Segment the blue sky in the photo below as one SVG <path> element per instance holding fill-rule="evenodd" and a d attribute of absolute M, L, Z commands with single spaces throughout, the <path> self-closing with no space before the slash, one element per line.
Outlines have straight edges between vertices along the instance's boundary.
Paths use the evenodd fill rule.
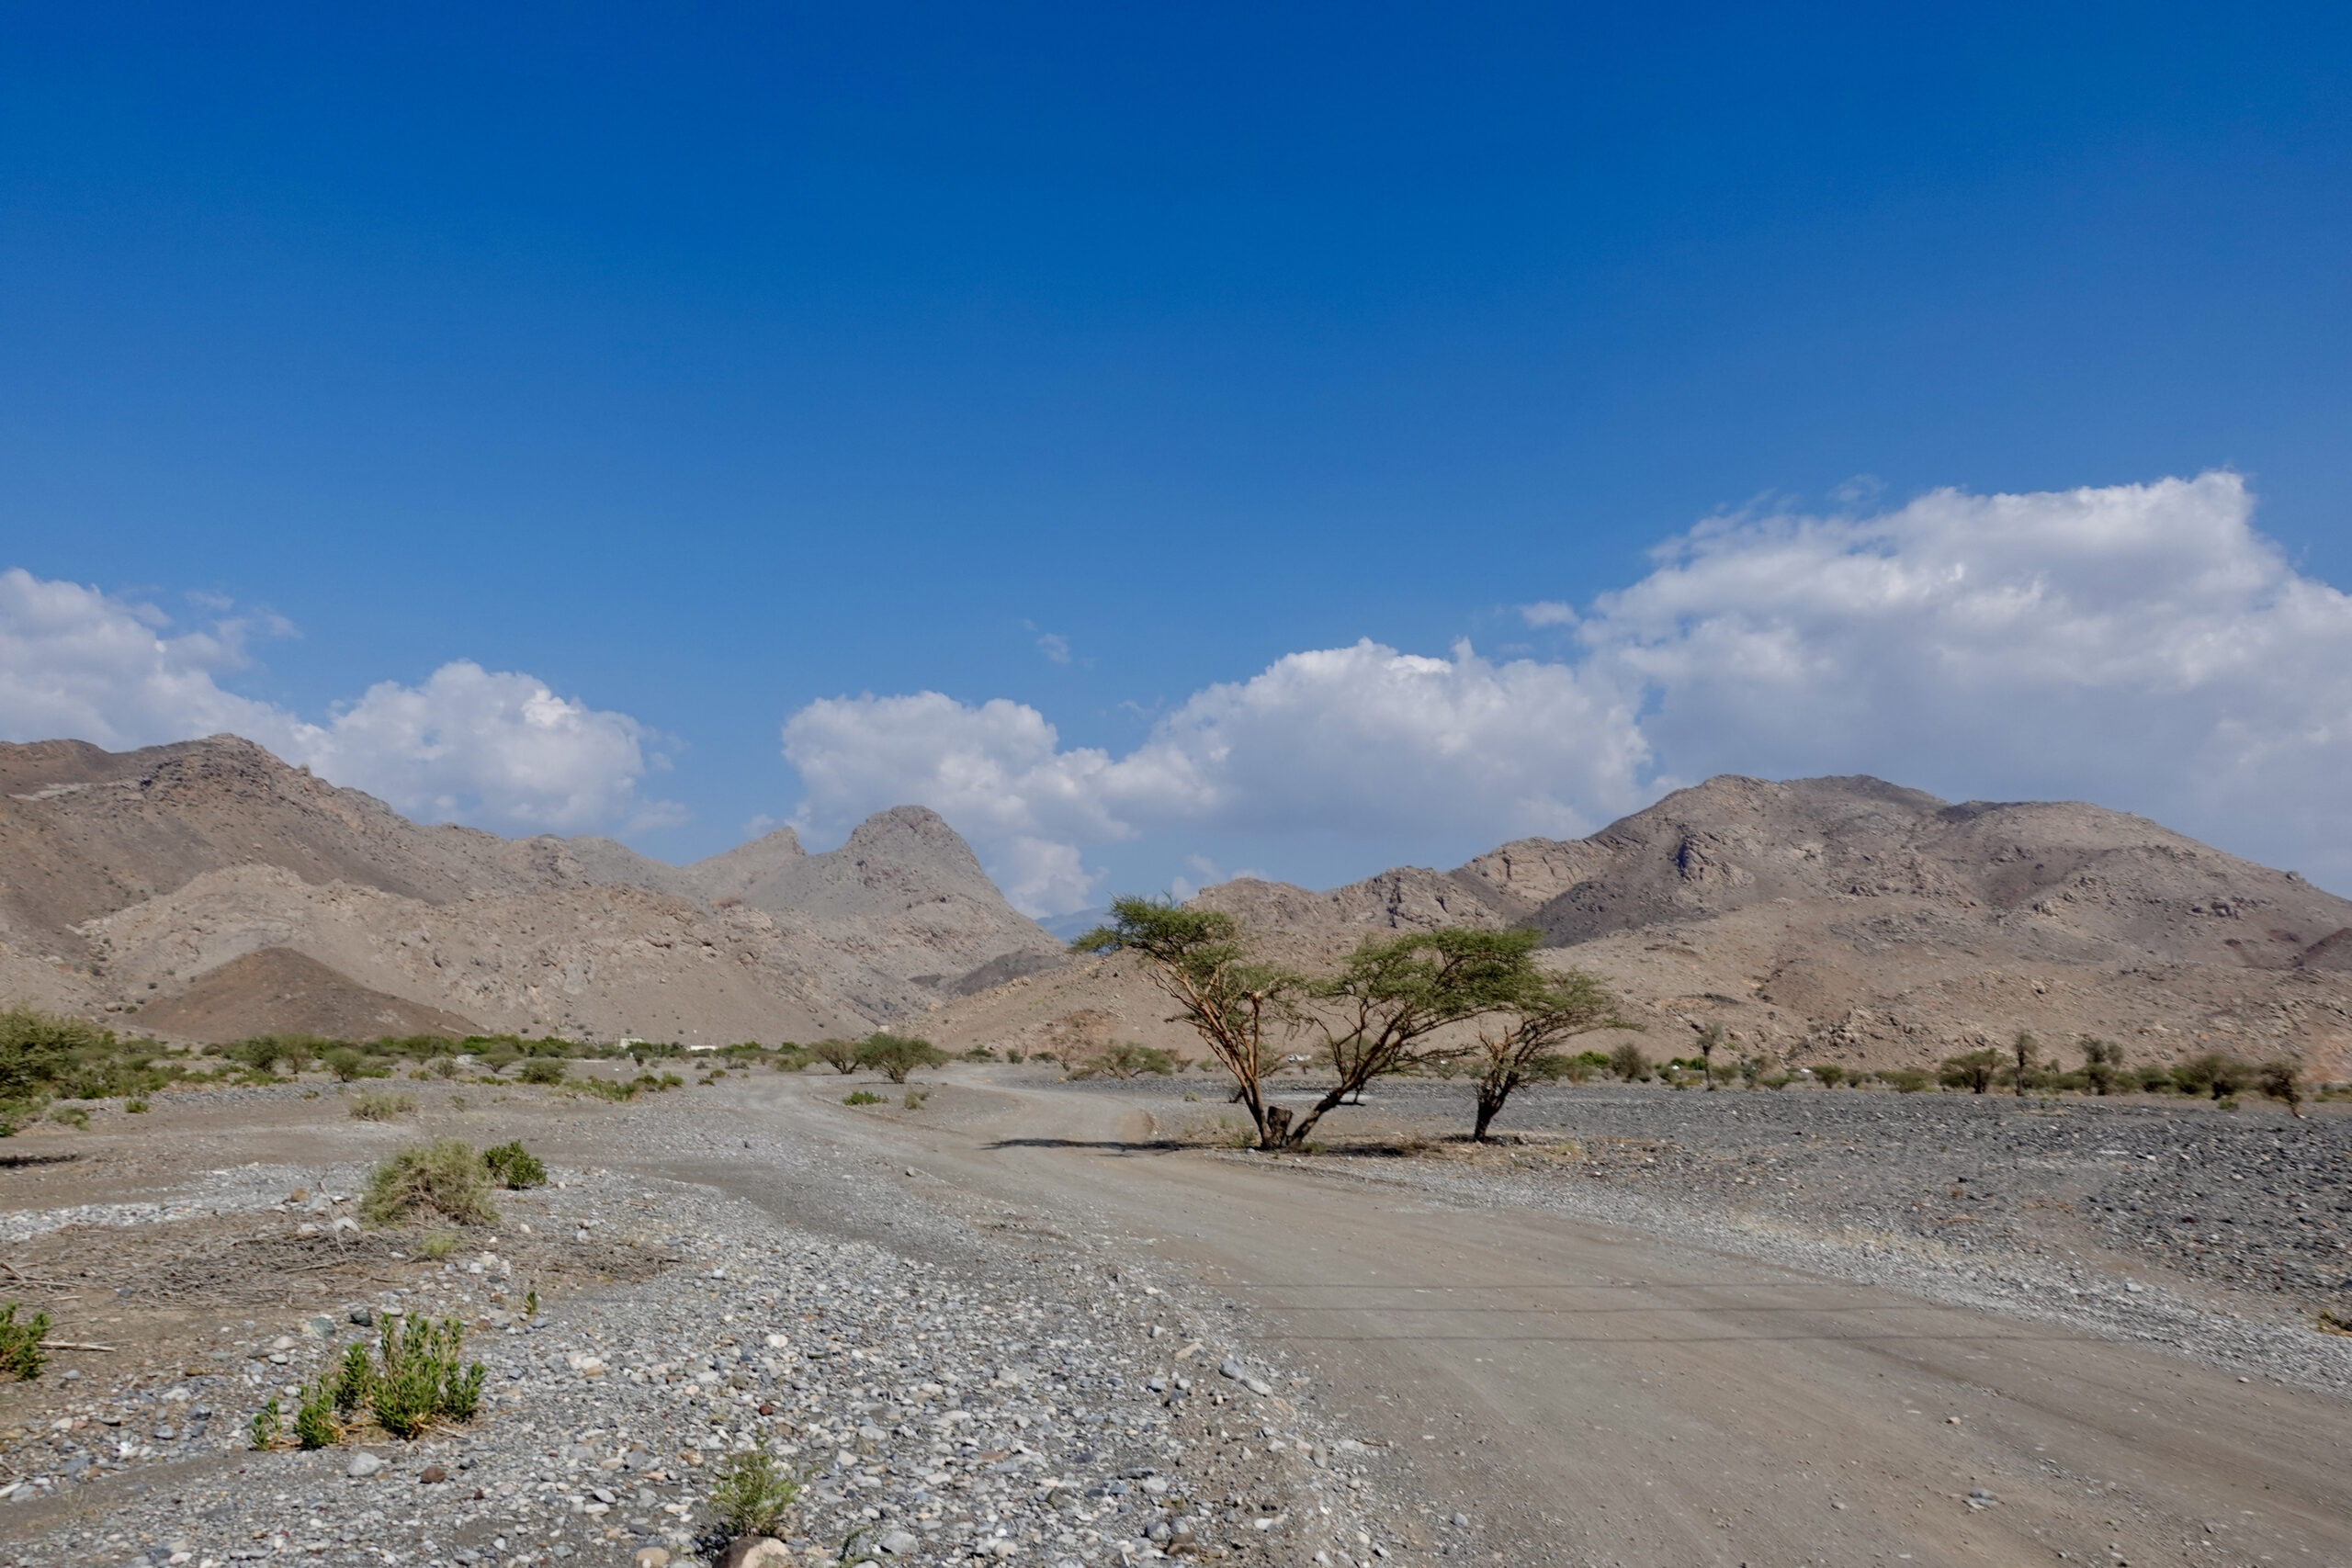
<path fill-rule="evenodd" d="M 1657 550 L 1708 523 L 1744 563 L 1808 519 L 1845 527 L 1837 558 L 1963 558 L 1984 525 L 1920 497 L 2113 493 L 2123 532 L 2059 571 L 2010 537 L 2001 569 L 2082 606 L 2136 581 L 2086 626 L 2203 615 L 2233 647 L 2290 636 L 2296 660 L 2343 653 L 2331 584 L 2350 583 L 2352 29 L 2339 7 L 1570 8 L 1348 7 L 408 7 L 391 11 L 11 6 L 0 11 L 0 566 L 26 573 L 0 730 L 142 742 L 245 713 L 317 764 L 428 815 L 620 830 L 650 853 L 690 859 L 797 812 L 818 843 L 890 794 L 933 798 L 1037 908 L 1244 867 L 1324 884 L 1406 860 L 1450 863 L 1516 830 L 1580 831 L 1705 771 L 1876 771 L 1951 795 L 2087 793 L 2352 886 L 2328 790 L 2265 805 L 2263 779 L 2329 778 L 2352 714 L 2340 688 L 2249 694 L 2163 645 L 2092 657 L 2065 637 L 2038 671 L 1987 672 L 1951 649 L 1857 640 L 1847 610 L 1798 611 L 1726 576 L 1669 626 L 1596 597 L 1662 585 Z M 458 660 L 541 682 L 596 733 L 548 766 L 628 773 L 551 783 L 486 739 L 419 761 L 447 702 L 496 728 L 501 689 L 434 675 Z M 1686 724 L 1702 623 L 1803 641 L 1768 728 Z M 1951 684 L 1870 699 L 2032 713 L 2032 745 L 1948 743 L 1845 701 L 1886 658 L 1946 667 Z M 175 639 L 170 672 L 72 664 L 60 619 L 117 614 Z M 1279 750 L 1340 708 L 1320 794 L 1274 800 L 1299 768 Z M 1444 665 L 1295 664 L 1361 642 Z M 2240 601 L 2182 610 L 2183 587 L 2253 572 Z M 1466 703 L 1549 728 L 1526 756 Z M 1245 712 L 1259 716 L 1254 764 L 1215 775 Z M 947 708 L 809 706 L 933 693 Z M 2127 716 L 2094 740 L 2074 718 L 2081 702 Z M 2276 700 L 2275 734 L 2222 733 Z"/>

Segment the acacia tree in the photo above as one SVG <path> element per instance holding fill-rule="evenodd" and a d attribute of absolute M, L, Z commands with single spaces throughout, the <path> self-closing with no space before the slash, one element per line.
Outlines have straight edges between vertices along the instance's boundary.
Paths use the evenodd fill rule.
<path fill-rule="evenodd" d="M 2106 1096 L 2113 1092 L 2120 1077 L 2123 1061 L 2123 1050 L 2120 1045 L 2094 1036 L 2085 1036 L 2081 1043 L 2085 1060 L 2084 1076 L 2097 1095 Z"/>
<path fill-rule="evenodd" d="M 2031 1033 L 2020 1031 L 2017 1035 L 2012 1046 L 2015 1062 L 2014 1074 L 2015 1094 L 2020 1098 L 2025 1097 L 2038 1048 L 2038 1044 Z"/>
<path fill-rule="evenodd" d="M 856 1048 L 856 1065 L 876 1069 L 892 1084 L 903 1085 L 911 1072 L 920 1067 L 943 1066 L 949 1059 L 946 1054 L 922 1039 L 877 1031 Z"/>
<path fill-rule="evenodd" d="M 1132 897 L 1114 899 L 1110 922 L 1079 938 L 1071 946 L 1081 953 L 1133 952 L 1142 962 L 1149 979 L 1179 1009 L 1170 1021 L 1188 1023 L 1237 1085 L 1237 1100 L 1248 1109 L 1262 1150 L 1279 1149 L 1288 1130 L 1286 1111 L 1266 1105 L 1262 1080 L 1283 1065 L 1279 1043 L 1297 1023 L 1294 1002 L 1304 983 L 1296 976 L 1250 956 L 1230 916 L 1221 911 L 1186 908 L 1160 900 Z"/>
<path fill-rule="evenodd" d="M 1941 1065 L 1941 1081 L 1948 1087 L 1967 1089 L 1978 1095 L 1985 1094 L 1998 1074 L 2000 1055 L 1989 1046 L 1945 1058 Z"/>
<path fill-rule="evenodd" d="M 1361 1091 L 1372 1079 L 1423 1060 L 1422 1042 L 1439 1030 L 1515 1007 L 1541 978 L 1532 957 L 1541 934 L 1533 930 L 1487 931 L 1453 928 L 1361 943 L 1336 975 L 1307 986 L 1300 1014 L 1305 1025 L 1317 1033 L 1335 1073 L 1336 1084 L 1289 1129 L 1287 1143 L 1303 1143 L 1322 1115 Z M 1455 1053 L 1425 1054 L 1431 1061 Z"/>
<path fill-rule="evenodd" d="M 1597 979 L 1578 970 L 1557 977 L 1539 976 L 1515 998 L 1505 1019 L 1480 1027 L 1476 1043 L 1482 1071 L 1477 1091 L 1474 1139 L 1487 1142 L 1490 1123 L 1517 1088 L 1529 1081 L 1547 1080 L 1563 1075 L 1567 1064 L 1558 1048 L 1570 1038 L 1600 1030 L 1643 1028 L 1620 1017 L 1615 1001 Z"/>

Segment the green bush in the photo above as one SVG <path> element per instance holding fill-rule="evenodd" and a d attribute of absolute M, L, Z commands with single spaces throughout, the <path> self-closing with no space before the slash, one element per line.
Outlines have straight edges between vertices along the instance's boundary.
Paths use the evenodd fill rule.
<path fill-rule="evenodd" d="M 468 1421 L 477 1409 L 487 1371 L 480 1360 L 459 1367 L 465 1328 L 457 1319 L 447 1319 L 436 1325 L 412 1315 L 399 1328 L 390 1317 L 382 1325 L 378 1364 L 370 1377 L 367 1398 L 379 1424 L 394 1436 L 412 1440 L 437 1418 Z"/>
<path fill-rule="evenodd" d="M 860 1089 L 853 1091 L 842 1099 L 845 1105 L 856 1106 L 886 1103 L 886 1096 L 867 1090 Z"/>
<path fill-rule="evenodd" d="M 481 1156 L 465 1141 L 452 1138 L 403 1149 L 372 1169 L 362 1213 L 379 1226 L 398 1224 L 421 1212 L 437 1214 L 461 1224 L 494 1224 L 499 1216 L 489 1201 L 488 1169 Z"/>
<path fill-rule="evenodd" d="M 1980 1095 L 1988 1091 L 2003 1066 L 2001 1055 L 1989 1046 L 1946 1058 L 1940 1063 L 1939 1080 L 1947 1089 L 1964 1089 Z"/>
<path fill-rule="evenodd" d="M 483 1150 L 483 1164 L 492 1177 L 509 1190 L 523 1190 L 546 1185 L 548 1174 L 542 1162 L 529 1152 L 519 1140 Z"/>
<path fill-rule="evenodd" d="M 126 1101 L 123 1109 L 127 1114 L 144 1114 L 149 1112 L 151 1108 L 149 1102 L 144 1099 L 132 1099 Z"/>
<path fill-rule="evenodd" d="M 757 1449 L 729 1456 L 719 1467 L 709 1490 L 710 1506 L 728 1534 L 738 1538 L 780 1535 L 804 1488 L 800 1479 L 786 1471 L 768 1452 Z"/>
<path fill-rule="evenodd" d="M 417 1109 L 414 1100 L 406 1094 L 370 1090 L 352 1096 L 348 1101 L 348 1114 L 353 1119 L 374 1122 L 389 1121 L 399 1115 L 413 1112 Z"/>
<path fill-rule="evenodd" d="M 921 1067 L 944 1065 L 950 1058 L 926 1040 L 878 1031 L 861 1044 L 858 1053 L 858 1065 L 876 1069 L 892 1084 L 904 1084 L 911 1072 Z"/>
<path fill-rule="evenodd" d="M 1071 1063 L 1071 1077 L 1082 1078 L 1107 1075 L 1125 1081 L 1144 1074 L 1172 1076 L 1178 1062 L 1170 1051 L 1125 1041 L 1114 1042 Z"/>
<path fill-rule="evenodd" d="M 1648 1060 L 1637 1043 L 1628 1041 L 1618 1046 L 1607 1058 L 1607 1066 L 1623 1081 L 1631 1082 L 1650 1077 L 1652 1069 Z"/>
<path fill-rule="evenodd" d="M 90 1113 L 86 1108 L 75 1106 L 67 1107 L 63 1106 L 51 1110 L 48 1120 L 57 1124 L 72 1126 L 79 1130 L 86 1130 L 89 1124 Z"/>
<path fill-rule="evenodd" d="M 1924 1070 L 1913 1068 L 1881 1069 L 1875 1076 L 1899 1093 L 1915 1093 L 1924 1091 L 1929 1085 L 1929 1077 Z"/>
<path fill-rule="evenodd" d="M 524 1064 L 518 1075 L 522 1082 L 537 1085 L 553 1085 L 562 1083 L 566 1077 L 566 1067 L 563 1062 L 548 1058 L 534 1057 Z"/>
<path fill-rule="evenodd" d="M 2222 1053 L 2208 1053 L 2175 1066 L 2171 1074 L 2177 1091 L 2189 1096 L 2208 1095 L 2216 1101 L 2228 1099 L 2255 1085 L 2256 1068 Z"/>
<path fill-rule="evenodd" d="M 910 1110 L 920 1110 L 933 1092 L 931 1089 L 909 1087 L 905 1091 L 903 1099 L 903 1108 Z"/>
<path fill-rule="evenodd" d="M 21 1323 L 17 1322 L 18 1303 L 12 1301 L 0 1307 L 0 1372 L 20 1382 L 37 1378 L 46 1364 L 48 1355 L 43 1343 L 52 1323 L 47 1312 L 37 1312 Z"/>
<path fill-rule="evenodd" d="M 1847 1073 L 1841 1066 L 1835 1064 L 1819 1064 L 1811 1068 L 1815 1077 L 1825 1089 L 1835 1089 L 1844 1078 Z"/>
<path fill-rule="evenodd" d="M 832 1067 L 841 1075 L 847 1076 L 855 1072 L 861 1065 L 861 1043 L 830 1037 L 817 1043 L 809 1048 L 809 1056 Z"/>

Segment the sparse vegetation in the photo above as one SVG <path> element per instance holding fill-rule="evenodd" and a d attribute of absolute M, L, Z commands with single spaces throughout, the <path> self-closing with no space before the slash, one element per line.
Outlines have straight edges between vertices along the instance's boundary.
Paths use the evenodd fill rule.
<path fill-rule="evenodd" d="M 2192 1096 L 2208 1096 L 2216 1102 L 2235 1098 L 2239 1093 L 2255 1086 L 2256 1070 L 2244 1062 L 2222 1053 L 2207 1053 L 2175 1066 L 2170 1076 L 2178 1092 Z"/>
<path fill-rule="evenodd" d="M 2302 1116 L 2301 1105 L 2303 1098 L 2300 1066 L 2285 1059 L 2264 1062 L 2256 1070 L 2256 1085 L 2265 1096 L 2285 1104 L 2292 1115 L 2299 1119 Z"/>
<path fill-rule="evenodd" d="M 565 1064 L 554 1059 L 536 1057 L 524 1063 L 518 1074 L 520 1081 L 532 1085 L 551 1086 L 562 1083 L 567 1076 Z"/>
<path fill-rule="evenodd" d="M 1845 1067 L 1837 1064 L 1817 1064 L 1811 1068 L 1813 1075 L 1825 1089 L 1835 1089 L 1846 1078 Z"/>
<path fill-rule="evenodd" d="M 52 1323 L 47 1312 L 38 1312 L 18 1322 L 19 1303 L 13 1301 L 0 1306 L 0 1374 L 20 1382 L 36 1379 L 48 1362 L 44 1342 Z"/>
<path fill-rule="evenodd" d="M 930 1089 L 907 1088 L 903 1099 L 903 1108 L 909 1110 L 919 1110 L 923 1106 L 932 1092 Z"/>
<path fill-rule="evenodd" d="M 430 1260 L 440 1261 L 453 1255 L 458 1249 L 459 1242 L 456 1233 L 446 1230 L 437 1230 L 427 1235 L 419 1245 L 419 1253 Z"/>
<path fill-rule="evenodd" d="M 1622 1080 L 1628 1083 L 1646 1078 L 1652 1075 L 1652 1066 L 1636 1042 L 1628 1041 L 1620 1044 L 1608 1057 L 1608 1068 Z"/>
<path fill-rule="evenodd" d="M 912 1072 L 922 1067 L 944 1065 L 950 1058 L 926 1040 L 879 1031 L 867 1038 L 858 1048 L 858 1065 L 877 1070 L 893 1085 L 903 1085 Z"/>
<path fill-rule="evenodd" d="M 489 1200 L 488 1167 L 473 1147 L 462 1140 L 451 1138 L 403 1149 L 372 1169 L 362 1206 L 364 1215 L 373 1224 L 391 1226 L 421 1213 L 439 1215 L 458 1224 L 494 1224 L 498 1217 Z"/>
<path fill-rule="evenodd" d="M 2086 1036 L 2080 1041 L 2085 1062 L 2082 1073 L 2085 1085 L 2098 1096 L 2109 1096 L 2124 1081 L 2123 1049 L 2120 1044 L 2094 1036 Z"/>
<path fill-rule="evenodd" d="M 500 1184 L 511 1190 L 524 1190 L 546 1185 L 548 1175 L 544 1163 L 528 1152 L 520 1140 L 485 1149 L 481 1156 L 484 1167 Z"/>
<path fill-rule="evenodd" d="M 373 1122 L 390 1121 L 397 1116 L 413 1112 L 417 1103 L 408 1094 L 385 1091 L 369 1091 L 352 1096 L 348 1102 L 348 1114 L 352 1119 Z"/>
<path fill-rule="evenodd" d="M 811 1058 L 832 1067 L 838 1074 L 848 1076 L 856 1072 L 862 1064 L 863 1043 L 843 1039 L 829 1038 L 818 1042 L 808 1049 Z"/>
<path fill-rule="evenodd" d="M 1930 1083 L 1929 1075 L 1923 1070 L 1915 1068 L 1882 1069 L 1875 1075 L 1878 1078 L 1898 1093 L 1915 1093 L 1924 1091 Z"/>
<path fill-rule="evenodd" d="M 1578 970 L 1553 979 L 1535 973 L 1531 966 L 1529 981 L 1501 1019 L 1478 1030 L 1475 1065 L 1479 1071 L 1473 1139 L 1486 1142 L 1490 1124 L 1521 1084 L 1566 1077 L 1577 1061 L 1560 1053 L 1565 1041 L 1598 1030 L 1640 1028 L 1621 1017 L 1614 1001 L 1597 979 Z"/>
<path fill-rule="evenodd" d="M 886 1096 L 871 1091 L 863 1089 L 856 1089 L 845 1096 L 842 1102 L 846 1105 L 855 1106 L 881 1104 L 886 1102 Z"/>
<path fill-rule="evenodd" d="M 1963 1089 L 1979 1095 L 1986 1093 L 1996 1079 L 2002 1066 L 2001 1055 L 1990 1047 L 1984 1047 L 1945 1058 L 1940 1065 L 1939 1079 L 1946 1088 Z"/>
<path fill-rule="evenodd" d="M 804 1491 L 802 1479 L 789 1472 L 767 1451 L 756 1449 L 731 1456 L 720 1465 L 709 1489 L 709 1504 L 725 1530 L 736 1537 L 780 1535 Z"/>
<path fill-rule="evenodd" d="M 1172 1076 L 1179 1066 L 1176 1057 L 1167 1050 L 1145 1046 L 1133 1042 L 1116 1041 L 1088 1053 L 1075 1054 L 1069 1065 L 1072 1077 L 1084 1078 L 1105 1076 L 1126 1081 L 1142 1075 Z"/>

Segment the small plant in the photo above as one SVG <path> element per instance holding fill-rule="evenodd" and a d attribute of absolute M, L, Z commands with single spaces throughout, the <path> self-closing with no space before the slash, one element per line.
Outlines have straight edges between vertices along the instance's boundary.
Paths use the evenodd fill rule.
<path fill-rule="evenodd" d="M 364 1342 L 355 1341 L 346 1348 L 334 1384 L 333 1403 L 338 1415 L 347 1419 L 368 1400 L 373 1382 L 373 1371 L 368 1348 Z"/>
<path fill-rule="evenodd" d="M 803 1490 L 803 1483 L 763 1450 L 754 1450 L 730 1456 L 720 1467 L 708 1490 L 710 1506 L 724 1528 L 734 1536 L 775 1536 L 781 1533 Z"/>
<path fill-rule="evenodd" d="M 347 1103 L 348 1114 L 353 1119 L 370 1122 L 387 1122 L 399 1115 L 413 1112 L 417 1106 L 410 1095 L 385 1091 L 368 1091 L 352 1096 Z"/>
<path fill-rule="evenodd" d="M 393 1436 L 411 1440 L 442 1416 L 463 1422 L 477 1410 L 487 1371 L 479 1360 L 460 1369 L 464 1327 L 454 1318 L 435 1325 L 421 1317 L 408 1317 L 402 1326 L 388 1317 L 380 1333 L 379 1362 L 370 1378 L 368 1403 L 379 1424 Z"/>
<path fill-rule="evenodd" d="M 370 1222 L 382 1226 L 396 1224 L 421 1211 L 436 1213 L 459 1224 L 494 1224 L 499 1216 L 488 1199 L 488 1171 L 481 1156 L 469 1145 L 459 1139 L 443 1139 L 402 1150 L 372 1169 L 362 1211 Z"/>
<path fill-rule="evenodd" d="M 845 1105 L 854 1106 L 881 1104 L 886 1102 L 886 1097 L 877 1093 L 862 1089 L 853 1091 L 842 1099 Z"/>
<path fill-rule="evenodd" d="M 126 1101 L 124 1111 L 130 1114 L 144 1114 L 150 1111 L 150 1102 L 144 1099 L 133 1099 Z"/>
<path fill-rule="evenodd" d="M 443 1055 L 432 1058 L 426 1065 L 426 1070 L 434 1077 L 445 1080 L 454 1078 L 458 1071 L 458 1066 L 454 1056 Z"/>
<path fill-rule="evenodd" d="M 418 1249 L 424 1257 L 435 1261 L 444 1260 L 455 1253 L 460 1243 L 455 1233 L 447 1230 L 438 1230 L 425 1235 Z"/>
<path fill-rule="evenodd" d="M 273 1395 L 254 1416 L 249 1428 L 250 1446 L 256 1450 L 266 1450 L 276 1446 L 281 1438 L 283 1423 L 277 1398 Z"/>
<path fill-rule="evenodd" d="M 294 1420 L 294 1434 L 301 1449 L 311 1450 L 333 1446 L 340 1442 L 343 1435 L 342 1426 L 335 1416 L 336 1390 L 333 1381 L 323 1377 L 305 1390 Z"/>
<path fill-rule="evenodd" d="M 566 1075 L 565 1065 L 561 1062 L 546 1058 L 535 1058 L 524 1063 L 518 1073 L 519 1079 L 524 1083 L 552 1087 L 564 1081 Z"/>
<path fill-rule="evenodd" d="M 2299 1064 L 2284 1060 L 2272 1060 L 2262 1064 L 2256 1070 L 2256 1085 L 2265 1096 L 2284 1103 L 2298 1120 L 2302 1116 L 2302 1087 Z"/>
<path fill-rule="evenodd" d="M 524 1190 L 544 1186 L 548 1179 L 545 1165 L 518 1141 L 483 1150 L 482 1159 L 491 1175 L 509 1190 Z"/>
<path fill-rule="evenodd" d="M 1845 1069 L 1837 1064 L 1820 1064 L 1812 1068 L 1815 1077 L 1825 1089 L 1834 1089 L 1845 1078 Z"/>
<path fill-rule="evenodd" d="M 49 1119 L 53 1122 L 73 1127 L 81 1130 L 86 1130 L 89 1124 L 89 1111 L 82 1107 L 61 1107 L 51 1111 Z"/>
<path fill-rule="evenodd" d="M 539 1298 L 535 1287 L 526 1290 L 524 1306 L 524 1314 L 526 1320 L 536 1318 L 539 1312 Z"/>
<path fill-rule="evenodd" d="M 1628 1041 L 1617 1047 L 1609 1058 L 1609 1067 L 1622 1081 L 1630 1082 L 1647 1078 L 1651 1073 L 1650 1063 L 1637 1043 Z"/>
<path fill-rule="evenodd" d="M 911 1111 L 921 1109 L 931 1094 L 932 1090 L 928 1089 L 909 1088 L 905 1092 L 903 1100 L 904 1108 Z"/>
<path fill-rule="evenodd" d="M 469 1100 L 463 1094 L 455 1094 L 450 1097 L 448 1103 L 453 1110 L 462 1111 L 469 1108 Z"/>
<path fill-rule="evenodd" d="M 20 1382 L 37 1379 L 49 1359 L 43 1342 L 52 1323 L 47 1312 L 37 1312 L 20 1324 L 17 1318 L 19 1303 L 12 1301 L 0 1307 L 0 1372 Z"/>
<path fill-rule="evenodd" d="M 2319 1332 L 2338 1336 L 2352 1337 L 2352 1319 L 2329 1309 L 2322 1308 L 2313 1313 L 2314 1325 Z"/>

